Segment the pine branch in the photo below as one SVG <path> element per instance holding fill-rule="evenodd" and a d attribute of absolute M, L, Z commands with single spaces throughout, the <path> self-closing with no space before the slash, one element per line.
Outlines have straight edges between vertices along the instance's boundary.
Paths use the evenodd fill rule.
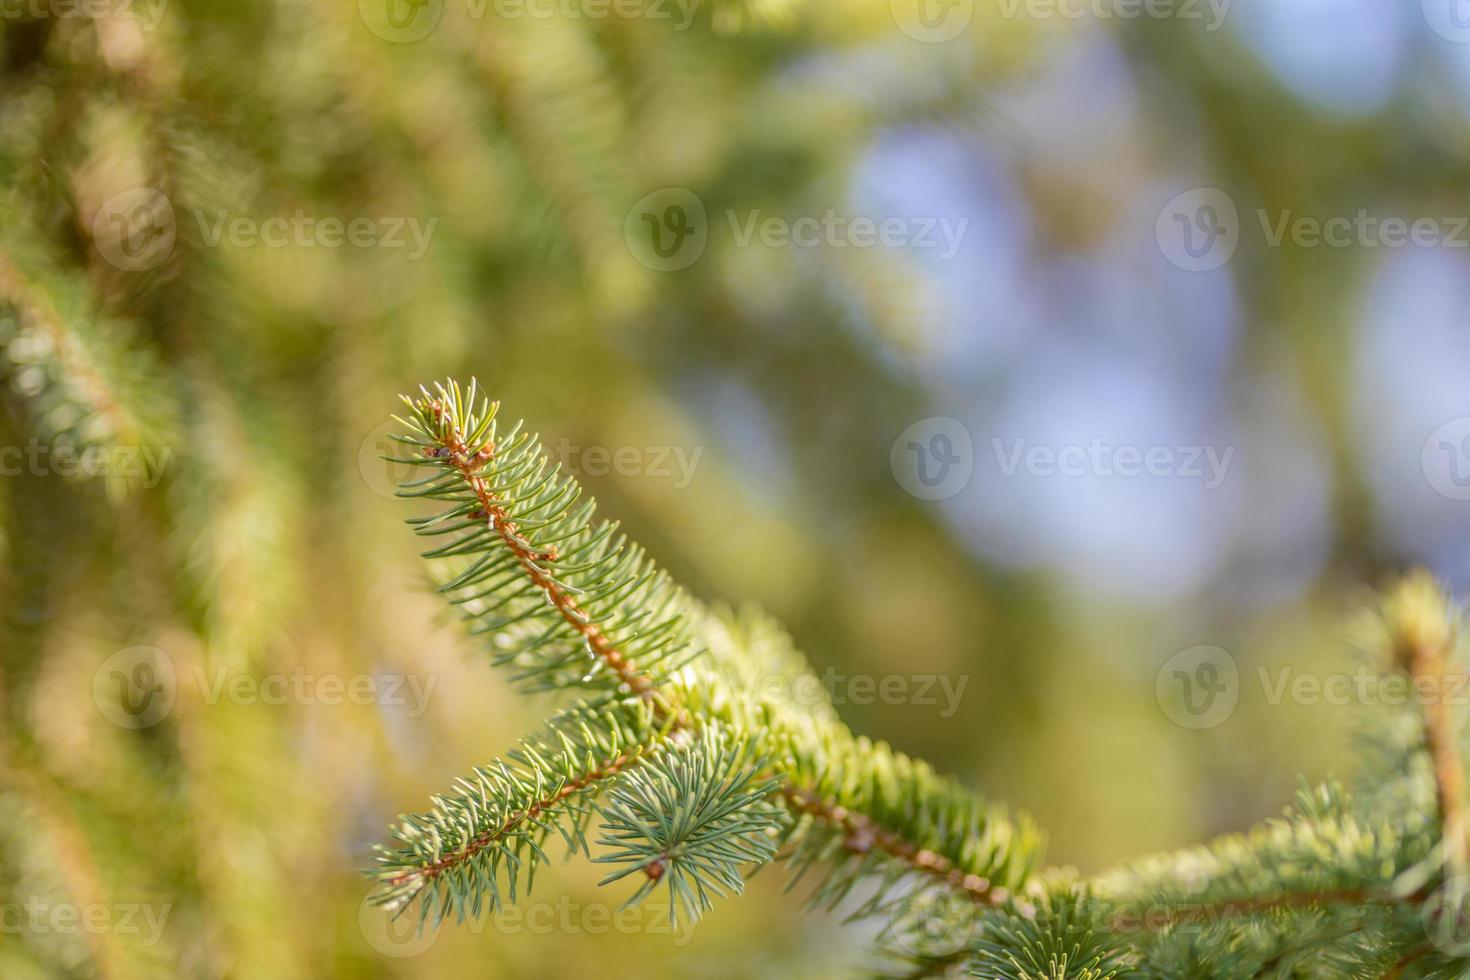
<path fill-rule="evenodd" d="M 853 738 L 827 704 L 799 711 L 762 700 L 750 682 L 774 672 L 792 676 L 807 670 L 785 638 L 743 616 L 737 623 L 704 612 L 607 524 L 596 525 L 576 483 L 551 465 L 519 424 L 500 434 L 493 403 L 450 382 L 411 400 L 403 462 L 430 469 L 430 476 L 403 485 L 399 495 L 444 502 L 440 513 L 411 521 L 419 535 L 449 537 L 425 557 L 451 563 L 441 588 L 465 613 L 473 634 L 490 636 L 497 663 L 511 665 L 535 689 L 591 692 L 592 706 L 637 704 L 646 711 L 643 731 L 628 733 L 646 752 L 607 772 L 597 756 L 577 774 L 565 764 L 556 767 L 561 785 L 590 800 L 605 788 L 614 794 L 614 825 L 629 833 L 633 798 L 671 808 L 694 777 L 718 799 L 738 799 L 742 826 L 767 825 L 768 794 L 794 816 L 784 837 L 798 878 L 816 863 L 828 869 L 813 901 L 836 905 L 863 879 L 878 884 L 860 912 L 888 912 L 937 886 L 988 906 L 1006 902 L 1034 862 L 1040 844 L 1029 823 L 1012 824 L 972 794 L 884 745 Z M 400 909 L 429 886 L 442 908 L 472 914 L 480 909 L 474 883 L 483 875 L 459 870 L 499 860 L 503 842 L 522 819 L 559 805 L 560 798 L 514 796 L 508 814 L 460 794 L 423 818 L 407 818 L 388 870 L 380 873 L 381 901 Z M 764 860 L 754 837 L 732 851 L 700 850 L 706 860 L 684 863 L 670 880 L 691 917 L 707 907 L 706 892 L 739 891 L 739 868 Z M 716 730 L 748 741 L 771 760 L 737 775 L 714 762 L 684 770 L 680 746 L 693 736 L 701 746 Z M 672 868 L 648 848 L 674 844 L 671 828 L 644 828 L 644 867 Z M 482 797 L 516 789 L 479 778 L 476 788 Z M 757 779 L 764 788 L 758 795 L 732 789 Z M 629 838 L 620 854 L 624 861 L 638 856 Z M 919 885 L 906 891 L 898 886 L 915 875 Z"/>
<path fill-rule="evenodd" d="M 855 861 L 855 869 L 860 868 L 864 857 L 875 853 L 896 859 L 908 868 L 965 893 L 975 901 L 992 905 L 1003 904 L 1010 896 L 1009 890 L 974 871 L 966 871 L 966 864 L 941 852 L 964 847 L 966 841 L 952 841 L 935 849 L 924 847 L 888 829 L 870 815 L 852 810 L 830 797 L 824 798 L 812 790 L 785 784 L 780 792 L 795 812 L 810 816 L 831 830 L 830 841 L 835 842 Z M 855 874 L 850 876 L 836 875 L 821 891 L 829 895 L 828 904 L 835 904 L 847 895 L 849 884 L 857 879 Z M 978 818 L 954 823 L 954 827 L 966 827 L 978 837 L 983 832 Z M 813 849 L 810 854 L 831 860 L 831 843 L 824 849 Z"/>
<path fill-rule="evenodd" d="M 637 763 L 655 739 L 657 730 L 646 707 L 620 705 L 599 710 L 588 707 L 571 708 L 552 721 L 540 737 L 526 740 L 504 759 L 476 770 L 470 780 L 458 780 L 456 793 L 435 798 L 432 812 L 403 818 L 393 834 L 397 846 L 379 847 L 374 902 L 399 913 L 420 897 L 420 919 L 436 923 L 452 912 L 460 920 L 515 903 L 521 873 L 528 891 L 536 869 L 546 857 L 542 844 L 554 833 L 562 837 L 571 851 L 587 851 L 585 830 L 592 811 L 586 801 L 615 776 Z"/>
<path fill-rule="evenodd" d="M 1027 818 L 1012 818 L 971 791 L 883 743 L 853 736 L 825 699 L 806 699 L 799 705 L 770 697 L 768 681 L 779 679 L 776 690 L 821 692 L 821 684 L 778 626 L 752 609 L 710 617 L 703 631 L 709 641 L 707 655 L 691 665 L 700 672 L 687 683 L 676 677 L 679 700 L 694 717 L 719 716 L 743 731 L 760 731 L 787 744 L 781 794 L 798 819 L 787 836 L 787 860 L 797 873 L 793 886 L 814 866 L 825 869 L 811 899 L 814 905 L 830 907 L 842 902 L 863 880 L 876 879 L 878 886 L 855 914 L 896 914 L 892 904 L 911 905 L 924 897 L 924 886 L 905 890 L 903 884 L 939 887 L 985 907 L 1016 900 L 1012 896 L 1027 877 L 1042 848 L 1039 834 Z"/>
<path fill-rule="evenodd" d="M 1138 862 L 1094 880 L 1101 928 L 1168 977 L 1206 971 L 1212 976 L 1292 975 L 1296 964 L 1310 962 L 1326 976 L 1380 976 L 1393 970 L 1432 977 L 1446 959 L 1439 951 L 1423 950 L 1425 903 L 1436 895 L 1436 883 L 1451 891 L 1442 903 L 1458 921 L 1450 925 L 1458 936 L 1460 855 L 1464 846 L 1464 776 L 1450 682 L 1464 672 L 1455 658 L 1460 634 L 1458 611 L 1431 578 L 1413 575 L 1391 592 L 1365 633 L 1378 665 L 1398 668 L 1421 696 L 1385 706 L 1364 732 L 1369 761 L 1351 794 L 1337 783 L 1300 791 L 1295 809 L 1247 834 L 1224 837 L 1207 846 Z"/>
<path fill-rule="evenodd" d="M 399 911 L 421 898 L 420 919 L 474 915 L 513 902 L 522 870 L 528 884 L 552 833 L 591 857 L 585 828 L 594 812 L 604 819 L 596 860 L 624 866 L 604 883 L 641 874 L 635 903 L 666 881 L 680 914 L 697 919 L 720 894 L 739 893 L 749 870 L 779 856 L 793 869 L 793 887 L 816 868 L 812 902 L 829 908 L 859 896 L 854 916 L 886 916 L 881 938 L 915 976 L 941 975 L 967 964 L 976 976 L 1027 979 L 1289 975 L 1308 963 L 1331 964 L 1332 975 L 1430 974 L 1444 959 L 1438 951 L 1421 952 L 1420 907 L 1444 872 L 1461 866 L 1466 845 L 1464 780 L 1455 717 L 1443 701 L 1388 717 L 1373 739 L 1380 770 L 1365 781 L 1372 791 L 1350 794 L 1336 784 L 1305 790 L 1283 818 L 1195 849 L 1140 860 L 1083 884 L 1038 885 L 1033 877 L 1041 843 L 1035 829 L 887 746 L 851 735 L 826 700 L 798 706 L 768 696 L 766 678 L 821 689 L 787 637 L 756 613 L 708 613 L 607 524 L 593 522 L 594 505 L 517 424 L 500 433 L 494 404 L 451 383 L 412 400 L 405 459 L 431 472 L 401 489 L 402 496 L 439 502 L 439 513 L 412 520 L 418 534 L 447 539 L 425 555 L 446 567 L 442 589 L 504 664 L 533 689 L 570 691 L 591 697 L 504 761 L 482 770 L 424 816 L 406 817 L 380 858 L 378 900 Z M 1442 595 L 1426 580 L 1401 591 L 1384 606 L 1378 643 L 1413 680 L 1441 679 L 1451 669 L 1459 622 Z"/>
<path fill-rule="evenodd" d="M 473 557 L 466 568 L 440 588 L 474 620 L 473 633 L 491 633 L 513 650 L 498 655 L 497 662 L 520 666 L 521 678 L 540 688 L 609 687 L 655 704 L 658 681 L 694 652 L 686 621 L 692 602 L 609 524 L 593 527 L 594 504 L 580 502 L 581 492 L 575 481 L 547 462 L 536 438 L 516 427 L 499 436 L 495 422 L 496 405 L 478 397 L 474 382 L 466 395 L 453 383 L 409 403 L 415 437 L 399 438 L 419 453 L 396 461 L 435 469 L 438 473 L 402 489 L 399 495 L 447 500 L 451 505 L 437 516 L 413 521 L 419 535 L 453 535 L 450 543 L 426 553 L 429 558 Z"/>

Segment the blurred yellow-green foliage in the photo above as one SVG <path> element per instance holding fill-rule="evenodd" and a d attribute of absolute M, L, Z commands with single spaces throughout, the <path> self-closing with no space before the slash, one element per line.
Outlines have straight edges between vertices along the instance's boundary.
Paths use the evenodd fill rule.
<path fill-rule="evenodd" d="M 1291 0 L 1160 6 L 1175 16 L 1105 16 L 1129 5 L 955 0 L 712 0 L 621 5 L 463 0 L 96 0 L 95 6 L 38 0 L 0 7 L 0 447 L 0 706 L 0 975 L 7 977 L 845 976 L 860 960 L 831 917 L 803 917 L 772 873 L 682 937 L 648 911 L 613 924 L 620 900 L 581 870 L 542 884 L 524 920 L 445 928 L 421 940 L 386 932 L 359 873 L 388 821 L 500 751 L 545 711 L 518 701 L 427 592 L 381 450 L 398 393 L 436 376 L 472 376 L 538 430 L 631 534 L 699 596 L 766 605 L 828 676 L 846 720 L 1032 813 L 1050 834 L 1050 860 L 1087 869 L 1245 825 L 1280 809 L 1300 772 L 1316 778 L 1349 765 L 1352 707 L 1272 701 L 1260 677 L 1345 670 L 1343 616 L 1386 569 L 1417 559 L 1458 585 L 1470 572 L 1458 424 L 1470 413 L 1470 266 L 1454 242 L 1390 244 L 1380 228 L 1334 246 L 1272 229 L 1302 217 L 1433 218 L 1444 231 L 1470 208 L 1470 46 L 1416 3 Z M 1006 470 L 1016 443 L 1230 451 L 1222 478 Z M 1225 648 L 1240 666 L 1239 706 L 1213 728 L 1181 728 L 1155 695 L 1160 665 L 1199 644 Z M 900 433 L 940 416 L 968 434 L 973 476 L 942 500 L 908 492 Z M 1233 254 L 1195 270 L 1170 241 L 1171 201 L 1217 187 L 1236 211 Z M 851 680 L 940 676 L 957 698 L 870 698 Z M 157 718 L 117 712 L 129 683 L 150 681 L 173 698 Z M 862 244 L 857 219 L 898 221 L 900 243 Z M 683 228 L 696 244 L 665 262 L 648 234 Z M 88 478 L 63 462 L 91 446 L 112 470 Z M 806 244 L 745 230 L 805 220 Z M 956 231 L 955 248 L 925 244 L 923 227 Z M 67 924 L 65 909 L 98 911 L 97 928 Z"/>

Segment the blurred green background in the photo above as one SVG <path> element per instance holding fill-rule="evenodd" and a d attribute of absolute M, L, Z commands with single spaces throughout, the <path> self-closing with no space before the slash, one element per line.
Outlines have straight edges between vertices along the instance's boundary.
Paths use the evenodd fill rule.
<path fill-rule="evenodd" d="M 408 936 L 362 905 L 370 848 L 390 820 L 502 750 L 547 709 L 517 700 L 428 592 L 383 451 L 397 394 L 438 376 L 473 376 L 543 436 L 631 534 L 700 597 L 762 604 L 786 623 L 854 725 L 1034 815 L 1050 835 L 1049 860 L 1090 871 L 1276 814 L 1298 780 L 1347 770 L 1354 706 L 1274 702 L 1261 678 L 1350 670 L 1345 616 L 1394 568 L 1423 562 L 1458 587 L 1470 579 L 1470 263 L 1470 37 L 1448 0 L 1243 0 L 1203 3 L 886 0 L 555 0 L 11 1 L 0 9 L 0 398 L 0 976 L 19 977 L 849 976 L 863 946 L 832 917 L 805 915 L 771 872 L 688 935 L 671 936 L 655 910 L 613 923 L 622 894 L 577 869 L 541 882 L 524 919 Z M 1230 709 L 1193 728 L 1161 690 L 1169 657 L 1202 644 L 1222 648 L 1239 669 Z M 1022 454 L 1099 448 L 1074 472 Z M 1161 449 L 1159 470 L 1123 476 L 1123 451 Z M 859 679 L 900 678 L 904 695 L 877 697 Z M 1432 222 L 1407 243 L 1383 219 Z M 1332 242 L 1310 233 L 1339 217 Z"/>

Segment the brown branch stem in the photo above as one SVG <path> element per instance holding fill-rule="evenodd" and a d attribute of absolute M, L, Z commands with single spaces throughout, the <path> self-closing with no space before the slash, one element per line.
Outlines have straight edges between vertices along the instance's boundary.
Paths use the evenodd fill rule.
<path fill-rule="evenodd" d="M 988 879 L 956 867 L 953 861 L 930 850 L 922 848 L 880 825 L 869 817 L 851 810 L 831 800 L 824 800 L 812 792 L 787 783 L 780 788 L 780 793 L 792 808 L 842 828 L 846 835 L 848 848 L 858 854 L 876 849 L 908 864 L 917 871 L 942 880 L 978 902 L 994 905 L 1004 902 L 1010 893 L 1004 888 L 993 886 Z"/>
<path fill-rule="evenodd" d="M 1442 837 L 1446 862 L 1456 875 L 1466 871 L 1470 826 L 1467 822 L 1465 777 L 1456 734 L 1456 722 L 1447 698 L 1436 695 L 1422 700 L 1426 740 L 1434 774 L 1437 800 L 1442 822 Z M 1439 692 L 1444 690 L 1443 680 L 1448 667 L 1447 649 L 1440 642 L 1419 642 L 1409 652 L 1408 665 L 1415 683 L 1426 678 Z"/>

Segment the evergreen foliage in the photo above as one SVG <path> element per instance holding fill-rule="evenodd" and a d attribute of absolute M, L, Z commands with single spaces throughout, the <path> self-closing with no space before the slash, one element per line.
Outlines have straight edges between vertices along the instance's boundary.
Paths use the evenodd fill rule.
<path fill-rule="evenodd" d="M 485 638 L 497 663 L 532 688 L 593 697 L 510 757 L 477 772 L 425 814 L 403 818 L 394 846 L 380 851 L 376 900 L 399 913 L 416 902 L 420 919 L 475 915 L 514 900 L 519 873 L 528 878 L 545 855 L 540 845 L 556 831 L 573 851 L 587 852 L 586 824 L 593 806 L 604 823 L 599 860 L 632 864 L 606 880 L 645 873 L 635 901 L 665 879 L 685 918 L 698 918 L 718 895 L 741 891 L 744 875 L 771 858 L 779 845 L 797 873 L 820 868 L 813 901 L 832 908 L 867 882 L 859 915 L 884 912 L 941 887 L 993 906 L 1006 903 L 1037 858 L 1039 843 L 1032 829 L 889 747 L 852 736 L 830 711 L 799 710 L 750 694 L 767 669 L 789 677 L 803 669 L 784 638 L 755 614 L 715 614 L 701 609 L 607 523 L 595 523 L 575 481 L 551 464 L 519 423 L 500 429 L 494 405 L 471 383 L 467 390 L 451 380 L 413 398 L 394 462 L 429 472 L 403 484 L 401 496 L 439 502 L 437 513 L 409 520 L 419 535 L 449 538 L 424 554 L 440 566 L 440 591 L 465 612 L 471 633 Z"/>
<path fill-rule="evenodd" d="M 957 343 L 946 310 L 969 276 L 938 273 L 921 250 L 736 247 L 716 233 L 699 263 L 673 276 L 640 266 L 623 238 L 630 207 L 658 187 L 692 188 L 717 231 L 727 214 L 791 217 L 917 206 L 885 195 L 879 172 L 915 175 L 912 148 L 966 189 L 965 204 L 1029 234 L 1000 271 L 1062 302 L 1016 308 L 1069 323 L 1044 341 L 1090 358 L 1097 337 L 1072 315 L 1140 269 L 1123 220 L 1193 160 L 1219 180 L 1319 214 L 1356 212 L 1370 192 L 1431 215 L 1464 177 L 1454 113 L 1384 111 L 1345 124 L 1266 79 L 1232 30 L 1216 48 L 1154 20 L 1085 26 L 986 9 L 961 39 L 926 45 L 896 28 L 889 0 L 853 7 L 772 0 L 642 6 L 692 14 L 687 25 L 645 17 L 500 17 L 496 4 L 388 2 L 405 12 L 444 7 L 438 30 L 414 44 L 375 35 L 360 3 L 91 2 L 11 3 L 0 17 L 0 464 L 0 885 L 5 905 L 169 911 L 161 933 L 23 928 L 0 937 L 0 977 L 332 977 L 436 975 L 474 936 L 386 966 L 358 920 L 361 881 L 349 872 L 391 808 L 424 804 L 389 835 L 374 895 L 408 922 L 498 914 L 563 847 L 628 874 L 608 887 L 638 897 L 671 832 L 624 798 L 667 801 L 672 783 L 724 772 L 706 739 L 743 750 L 727 777 L 740 806 L 722 826 L 751 827 L 728 852 L 688 851 L 687 894 L 717 901 L 762 861 L 815 903 L 863 914 L 896 974 L 1446 976 L 1459 971 L 1457 871 L 1464 869 L 1461 711 L 1385 710 L 1365 722 L 1362 771 L 1343 787 L 1311 787 L 1278 823 L 1094 877 L 1041 868 L 1037 829 L 916 759 L 851 733 L 825 701 L 790 704 L 763 682 L 823 689 L 784 631 L 757 610 L 702 607 L 603 522 L 528 441 L 489 484 L 514 514 L 519 546 L 470 512 L 424 529 L 437 577 L 486 656 L 555 703 L 522 745 L 488 709 L 470 722 L 438 709 L 410 731 L 392 706 L 202 703 L 196 676 L 258 686 L 298 671 L 356 678 L 434 670 L 418 597 L 391 579 L 400 557 L 358 453 L 403 378 L 492 364 L 496 392 L 581 442 L 610 441 L 657 420 L 657 439 L 720 440 L 730 402 L 759 420 L 788 479 L 754 494 L 742 460 L 673 497 L 652 481 L 609 481 L 598 493 L 660 555 L 683 554 L 705 589 L 745 596 L 752 580 L 783 596 L 807 639 L 840 666 L 923 650 L 997 668 L 956 727 L 909 714 L 903 735 L 955 766 L 1055 773 L 1092 733 L 1129 725 L 1134 747 L 1153 732 L 1132 688 L 1074 712 L 1081 671 L 1056 670 L 1068 603 L 1049 581 L 989 560 L 935 508 L 898 494 L 880 459 L 894 425 L 937 410 L 952 379 L 980 370 L 984 397 L 1022 390 L 1038 347 Z M 1351 503 L 1326 517 L 1334 551 L 1316 582 L 1337 582 L 1415 548 L 1357 506 L 1362 427 L 1343 394 L 1361 387 L 1335 333 L 1371 280 L 1359 249 L 1252 266 L 1233 288 L 1193 304 L 1177 278 L 1127 278 L 1149 312 L 1126 347 L 1202 378 L 1202 337 L 1236 336 L 1207 373 L 1238 386 L 1312 367 L 1291 382 Z M 1460 627 L 1422 590 L 1406 589 L 1362 631 L 1369 664 L 1429 675 Z M 219 228 L 312 218 L 438 221 L 431 249 L 239 245 Z M 177 671 L 177 703 L 153 726 L 118 726 L 92 684 L 132 644 L 156 645 Z M 1183 781 L 1151 780 L 1151 760 L 1049 778 L 1047 807 L 1092 794 L 1109 817 L 1142 804 L 1187 819 Z M 118 202 L 142 191 L 166 202 L 122 234 L 170 229 L 177 239 L 144 269 L 116 263 Z M 611 960 L 591 941 L 539 944 L 540 973 L 654 976 L 641 957 Z M 491 760 L 431 798 L 416 780 L 478 740 Z M 103 460 L 96 478 L 9 466 L 31 446 Z M 441 512 L 479 500 L 442 459 L 417 460 Z M 1297 602 L 1287 618 L 1315 636 L 1333 603 Z M 1100 818 L 1078 839 L 1115 851 L 1128 829 Z M 1136 618 L 1096 647 L 1134 647 L 1149 627 Z M 1231 600 L 1215 594 L 1185 615 L 1225 619 Z M 789 927 L 779 921 L 762 966 L 786 959 Z M 1436 55 L 1402 92 L 1438 91 Z M 1181 921 L 1135 925 L 1156 898 Z M 499 976 L 510 957 L 477 960 L 466 969 Z M 916 595 L 943 614 L 905 621 Z M 437 450 L 438 425 L 404 434 Z M 531 566 L 565 598 L 548 604 Z M 966 745 L 955 729 L 1001 736 Z"/>
<path fill-rule="evenodd" d="M 763 774 L 764 760 L 748 758 L 748 743 L 729 736 L 715 723 L 684 744 L 674 744 L 642 766 L 631 768 L 602 808 L 603 834 L 598 843 L 609 848 L 596 861 L 629 865 L 603 879 L 603 885 L 640 872 L 647 878 L 629 901 L 636 902 L 664 881 L 675 899 L 672 913 L 676 922 L 681 908 L 685 917 L 695 920 L 712 906 L 712 897 L 744 891 L 740 869 L 758 867 L 771 859 L 777 850 L 776 835 L 785 821 L 785 812 L 770 801 L 774 780 Z"/>
<path fill-rule="evenodd" d="M 424 554 L 440 567 L 440 588 L 501 665 L 527 686 L 581 699 L 504 760 L 478 770 L 424 815 L 406 816 L 380 855 L 375 900 L 399 914 L 414 906 L 421 920 L 493 914 L 523 894 L 553 835 L 574 851 L 620 867 L 603 884 L 639 876 L 634 903 L 666 882 L 681 916 L 695 920 L 773 858 L 789 865 L 794 885 L 813 871 L 812 904 L 881 920 L 878 948 L 898 976 L 970 975 L 998 980 L 1109 980 L 1113 978 L 1459 976 L 1466 838 L 1460 720 L 1447 686 L 1465 670 L 1458 614 L 1436 583 L 1422 574 L 1406 580 L 1363 627 L 1364 654 L 1425 695 L 1385 708 L 1365 726 L 1365 769 L 1350 786 L 1305 787 L 1282 818 L 1183 852 L 1145 858 L 1087 881 L 1064 869 L 1039 871 L 1040 840 L 1031 825 L 887 746 L 850 734 L 827 703 L 797 708 L 763 694 L 762 676 L 798 679 L 807 669 L 784 635 L 754 610 L 711 612 L 696 604 L 607 522 L 519 423 L 503 428 L 484 394 L 450 381 L 411 397 L 396 462 L 428 472 L 403 484 L 402 497 L 436 501 L 438 512 L 409 521 L 420 535 L 448 539 Z M 587 828 L 595 818 L 602 831 L 591 847 Z"/>

